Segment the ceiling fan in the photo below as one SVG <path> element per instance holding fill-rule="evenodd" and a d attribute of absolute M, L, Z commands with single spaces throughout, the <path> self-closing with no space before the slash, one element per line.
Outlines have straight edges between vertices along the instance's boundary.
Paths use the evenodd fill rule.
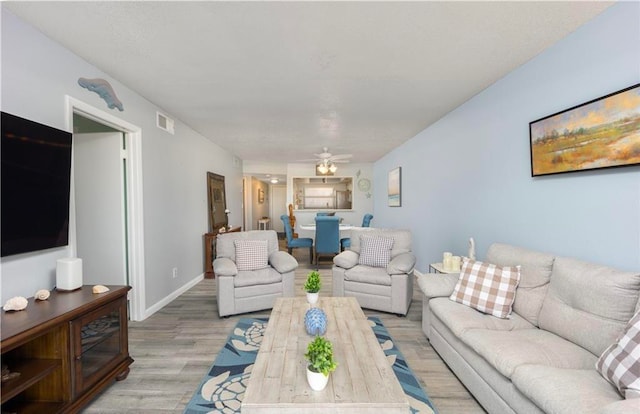
<path fill-rule="evenodd" d="M 315 159 L 303 160 L 304 161 L 313 161 L 316 163 L 318 170 L 321 174 L 327 174 L 328 172 L 335 173 L 337 169 L 336 163 L 348 163 L 350 158 L 354 156 L 351 154 L 332 154 L 328 152 L 328 148 L 324 147 L 322 153 L 316 154 L 312 154 L 316 157 Z"/>

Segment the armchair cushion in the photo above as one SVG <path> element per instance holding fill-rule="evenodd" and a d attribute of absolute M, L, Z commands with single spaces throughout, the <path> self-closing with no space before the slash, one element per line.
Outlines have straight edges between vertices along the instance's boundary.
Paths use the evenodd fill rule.
<path fill-rule="evenodd" d="M 273 268 L 280 273 L 287 273 L 293 271 L 298 267 L 298 263 L 296 259 L 291 255 L 286 252 L 282 251 L 277 251 L 272 253 L 269 257 L 269 262 Z"/>
<path fill-rule="evenodd" d="M 339 254 L 333 258 L 333 261 L 336 266 L 346 269 L 350 269 L 358 264 L 359 255 L 355 251 L 348 250 Z"/>
<path fill-rule="evenodd" d="M 375 236 L 366 236 L 361 236 L 360 249 L 360 255 L 358 260 L 358 264 L 374 267 L 386 267 L 391 259 L 391 252 L 394 242 L 394 238 Z"/>
<path fill-rule="evenodd" d="M 416 257 L 411 253 L 402 253 L 391 259 L 386 268 L 388 274 L 392 275 L 397 274 L 406 274 L 413 270 L 416 262 Z"/>
<path fill-rule="evenodd" d="M 268 267 L 268 259 L 267 240 L 235 240 L 234 243 L 236 251 L 236 265 L 239 271 L 247 271 L 263 269 Z"/>
<path fill-rule="evenodd" d="M 252 271 L 243 271 L 238 273 L 234 278 L 234 287 L 243 287 L 259 285 L 266 285 L 281 282 L 283 276 L 272 268 L 266 268 Z"/>
<path fill-rule="evenodd" d="M 379 268 L 362 265 L 358 265 L 346 271 L 344 275 L 345 281 L 357 282 L 364 283 L 387 286 L 391 286 L 391 276 L 387 273 L 385 268 Z"/>
<path fill-rule="evenodd" d="M 236 264 L 230 259 L 225 257 L 220 258 L 216 258 L 213 263 L 214 274 L 218 276 L 233 276 L 237 275 L 238 271 Z"/>

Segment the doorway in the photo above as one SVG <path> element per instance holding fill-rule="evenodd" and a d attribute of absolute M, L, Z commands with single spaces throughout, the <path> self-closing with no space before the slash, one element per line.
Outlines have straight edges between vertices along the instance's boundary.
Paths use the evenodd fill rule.
<path fill-rule="evenodd" d="M 141 128 L 108 114 L 67 95 L 67 130 L 74 131 L 74 167 L 80 169 L 73 173 L 79 184 L 72 189 L 70 232 L 71 255 L 83 258 L 83 279 L 90 284 L 127 284 L 133 287 L 129 295 L 129 315 L 132 320 L 145 320 L 143 218 L 142 213 Z M 75 133 L 90 130 L 91 133 Z M 76 148 L 79 159 L 75 160 Z M 86 266 L 83 256 L 87 257 Z M 80 129 L 75 128 L 77 122 Z"/>
<path fill-rule="evenodd" d="M 271 192 L 272 195 L 271 200 L 271 221 L 272 229 L 276 231 L 281 237 L 284 235 L 284 225 L 281 219 L 280 220 L 281 215 L 285 215 L 289 213 L 288 212 L 286 201 L 286 185 L 271 185 Z"/>

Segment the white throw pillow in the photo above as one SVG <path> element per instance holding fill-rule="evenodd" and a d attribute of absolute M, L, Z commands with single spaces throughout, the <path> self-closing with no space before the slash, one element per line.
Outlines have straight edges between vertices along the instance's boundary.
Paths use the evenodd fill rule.
<path fill-rule="evenodd" d="M 395 240 L 392 238 L 376 236 L 360 236 L 360 253 L 358 261 L 358 264 L 374 267 L 386 267 L 391 258 L 391 251 Z"/>
<path fill-rule="evenodd" d="M 596 363 L 596 370 L 606 379 L 612 383 L 625 398 L 636 398 L 640 397 L 640 311 L 632 317 L 623 333 L 614 344 L 611 345 L 605 350 Z"/>
<path fill-rule="evenodd" d="M 262 269 L 268 267 L 268 255 L 267 240 L 235 240 L 234 243 L 236 254 L 236 265 L 239 271 L 256 270 Z"/>
<path fill-rule="evenodd" d="M 464 259 L 459 279 L 450 299 L 471 307 L 481 312 L 501 318 L 508 318 L 512 311 L 512 307 L 515 297 L 516 289 L 520 279 L 520 266 L 499 266 L 474 260 Z"/>

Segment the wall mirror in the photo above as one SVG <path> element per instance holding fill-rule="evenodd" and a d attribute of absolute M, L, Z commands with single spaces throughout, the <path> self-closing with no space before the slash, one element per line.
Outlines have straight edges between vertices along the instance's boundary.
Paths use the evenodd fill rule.
<path fill-rule="evenodd" d="M 217 232 L 219 228 L 228 225 L 228 217 L 225 213 L 226 207 L 225 177 L 211 172 L 207 172 L 207 179 L 209 215 L 209 232 Z"/>
<path fill-rule="evenodd" d="M 293 181 L 294 209 L 299 210 L 349 210 L 353 209 L 353 177 L 295 177 Z"/>

